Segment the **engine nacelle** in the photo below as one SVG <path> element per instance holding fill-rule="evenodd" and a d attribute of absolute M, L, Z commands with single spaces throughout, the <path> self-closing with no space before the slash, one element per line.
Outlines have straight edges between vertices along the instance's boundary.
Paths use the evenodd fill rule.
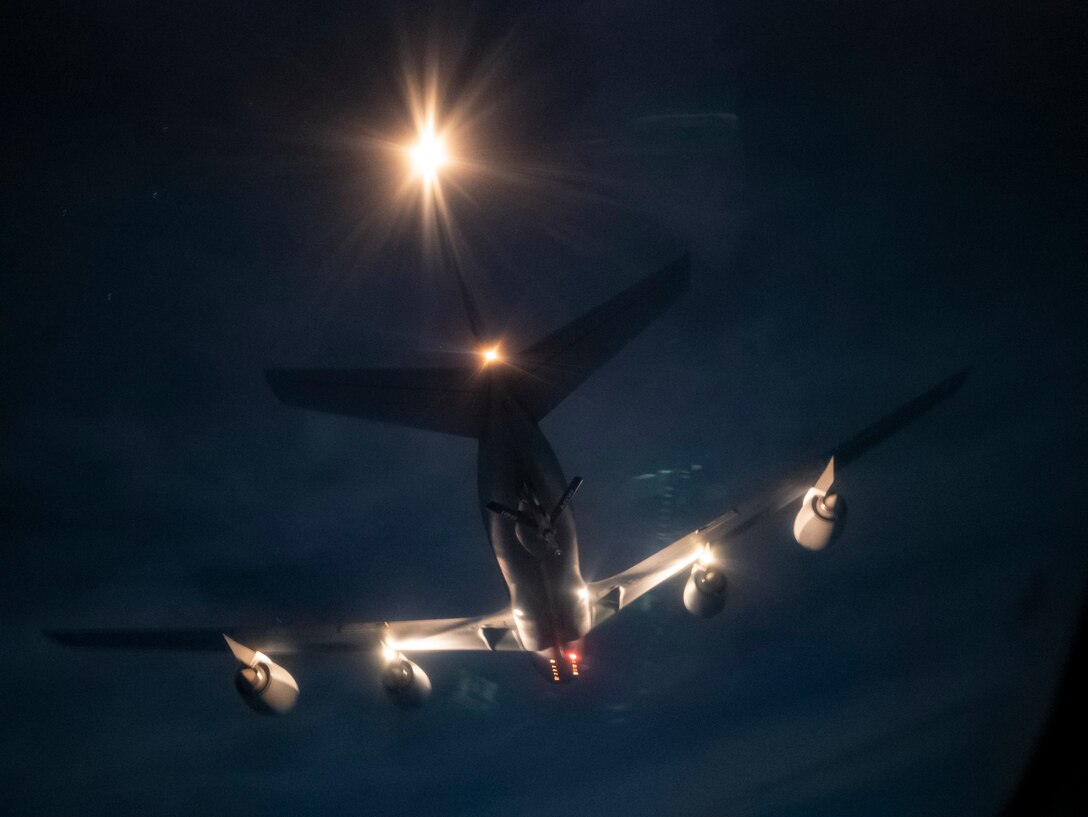
<path fill-rule="evenodd" d="M 385 665 L 381 675 L 382 686 L 394 704 L 403 709 L 417 708 L 423 705 L 431 693 L 431 684 L 427 675 L 418 665 L 401 655 L 397 655 Z"/>
<path fill-rule="evenodd" d="M 830 491 L 834 478 L 834 458 L 832 458 L 824 472 L 815 485 L 806 492 L 800 510 L 795 519 L 793 527 L 793 534 L 796 541 L 805 548 L 812 550 L 822 550 L 842 533 L 845 521 L 846 503 L 842 497 Z"/>
<path fill-rule="evenodd" d="M 725 575 L 721 568 L 714 563 L 704 564 L 700 562 L 694 565 L 684 589 L 683 600 L 686 609 L 692 614 L 702 618 L 711 618 L 723 610 L 726 598 L 727 585 Z"/>
<path fill-rule="evenodd" d="M 235 687 L 248 706 L 258 713 L 269 715 L 285 714 L 295 706 L 299 693 L 297 682 L 286 669 L 276 664 L 258 651 L 256 661 L 251 665 L 240 666 L 235 675 Z"/>
<path fill-rule="evenodd" d="M 235 687 L 244 700 L 254 711 L 269 715 L 286 713 L 294 707 L 299 693 L 297 682 L 286 669 L 276 664 L 263 653 L 252 649 L 224 635 L 228 647 L 242 665 L 235 673 Z"/>

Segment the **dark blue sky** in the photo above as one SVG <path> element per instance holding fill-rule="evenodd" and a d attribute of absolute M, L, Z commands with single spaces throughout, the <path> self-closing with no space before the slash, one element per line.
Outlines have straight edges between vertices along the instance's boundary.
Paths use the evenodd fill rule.
<path fill-rule="evenodd" d="M 2 49 L 7 89 L 2 207 L 3 534 L 0 813 L 220 813 L 535 814 L 926 815 L 994 813 L 1013 786 L 1041 726 L 1074 625 L 1087 570 L 1083 537 L 1085 274 L 1083 8 L 980 4 L 675 4 L 649 2 L 622 11 L 611 4 L 485 4 L 458 14 L 391 6 L 58 4 L 8 11 Z M 815 556 L 792 544 L 787 515 L 731 545 L 732 603 L 710 623 L 688 617 L 672 584 L 590 637 L 584 684 L 551 690 L 520 656 L 425 656 L 436 694 L 422 712 L 404 715 L 381 700 L 373 666 L 351 656 L 285 661 L 303 688 L 298 710 L 280 721 L 254 718 L 233 694 L 228 656 L 87 654 L 46 642 L 41 628 L 451 616 L 487 612 L 506 601 L 477 513 L 472 441 L 297 412 L 275 403 L 260 375 L 266 365 L 401 365 L 448 361 L 467 337 L 453 284 L 421 261 L 410 222 L 386 222 L 385 166 L 361 137 L 397 131 L 400 65 L 426 41 L 442 44 L 453 98 L 485 83 L 477 151 L 520 171 L 518 184 L 483 183 L 457 204 L 471 279 L 493 323 L 527 344 L 689 248 L 694 262 L 691 293 L 549 417 L 543 426 L 566 470 L 587 478 L 575 504 L 587 577 L 605 577 L 655 549 L 659 503 L 640 474 L 700 464 L 675 526 L 696 527 L 801 454 L 827 447 L 966 364 L 973 375 L 956 398 L 841 474 L 851 525 L 834 550 Z"/>

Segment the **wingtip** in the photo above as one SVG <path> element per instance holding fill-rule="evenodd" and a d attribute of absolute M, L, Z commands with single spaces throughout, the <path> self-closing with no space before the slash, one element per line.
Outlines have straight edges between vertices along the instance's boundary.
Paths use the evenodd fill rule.
<path fill-rule="evenodd" d="M 288 405 L 293 405 L 290 375 L 290 370 L 282 368 L 265 368 L 263 372 L 266 383 L 273 395 L 281 402 Z"/>
<path fill-rule="evenodd" d="M 690 282 L 691 266 L 691 259 L 690 252 L 685 251 L 664 268 L 673 276 L 685 286 Z"/>
<path fill-rule="evenodd" d="M 691 262 L 690 253 L 685 252 L 652 274 L 644 283 L 650 283 L 661 291 L 665 297 L 676 297 L 689 287 L 691 279 Z"/>
<path fill-rule="evenodd" d="M 972 368 L 970 365 L 961 369 L 950 377 L 944 383 L 944 391 L 950 395 L 959 389 L 967 380 Z"/>

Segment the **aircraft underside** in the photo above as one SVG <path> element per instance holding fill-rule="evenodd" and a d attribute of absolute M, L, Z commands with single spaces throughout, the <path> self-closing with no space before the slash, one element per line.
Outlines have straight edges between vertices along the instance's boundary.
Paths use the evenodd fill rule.
<path fill-rule="evenodd" d="M 481 511 L 487 533 L 510 593 L 511 608 L 519 641 L 525 650 L 536 652 L 551 649 L 559 656 L 567 644 L 580 640 L 592 627 L 592 614 L 586 586 L 579 569 L 577 535 L 573 512 L 568 505 L 581 480 L 568 483 L 548 442 L 502 379 L 495 377 L 488 394 L 491 405 L 480 437 L 478 453 L 478 480 Z"/>
<path fill-rule="evenodd" d="M 567 480 L 539 425 L 544 416 L 679 296 L 688 283 L 688 260 L 683 257 L 531 346 L 506 358 L 490 343 L 476 365 L 450 369 L 281 369 L 268 372 L 269 383 L 280 400 L 297 406 L 478 439 L 478 489 L 482 520 L 510 594 L 510 605 L 491 614 L 445 619 L 340 623 L 302 627 L 86 630 L 61 630 L 48 635 L 69 646 L 140 649 L 229 650 L 236 660 L 235 689 L 255 711 L 273 714 L 291 710 L 300 691 L 292 674 L 269 656 L 336 651 L 374 654 L 381 685 L 397 706 L 418 707 L 431 693 L 431 680 L 413 658 L 432 651 L 528 651 L 541 674 L 554 684 L 581 677 L 585 636 L 659 585 L 686 573 L 682 602 L 693 616 L 709 619 L 724 610 L 728 575 L 724 556 L 732 540 L 793 506 L 793 538 L 807 550 L 821 551 L 842 534 L 847 505 L 834 489 L 836 472 L 952 395 L 966 379 L 965 371 L 950 377 L 847 440 L 814 457 L 805 458 L 778 481 L 727 507 L 718 517 L 616 575 L 587 582 L 580 572 L 578 539 L 571 502 L 582 480 Z"/>

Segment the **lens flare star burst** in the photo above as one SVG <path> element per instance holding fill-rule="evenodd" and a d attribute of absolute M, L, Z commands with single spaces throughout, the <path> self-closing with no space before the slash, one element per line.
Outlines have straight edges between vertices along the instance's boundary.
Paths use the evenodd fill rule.
<path fill-rule="evenodd" d="M 437 182 L 440 170 L 446 165 L 448 158 L 446 150 L 444 136 L 436 134 L 433 122 L 427 122 L 421 131 L 417 143 L 407 150 L 415 174 L 421 179 L 425 188 L 429 188 Z"/>

